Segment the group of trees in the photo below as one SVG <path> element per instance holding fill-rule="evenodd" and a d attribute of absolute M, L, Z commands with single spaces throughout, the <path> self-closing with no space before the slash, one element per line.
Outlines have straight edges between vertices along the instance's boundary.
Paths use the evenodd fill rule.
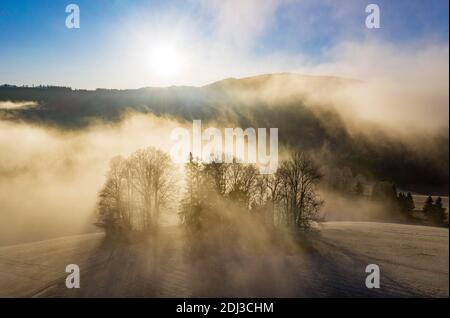
<path fill-rule="evenodd" d="M 148 232 L 157 229 L 161 211 L 165 206 L 175 191 L 173 167 L 169 155 L 152 147 L 137 151 L 127 158 L 118 156 L 112 159 L 105 183 L 99 194 L 98 208 L 99 218 L 97 225 L 104 228 L 107 234 L 113 234 L 118 235 L 132 231 Z"/>
<path fill-rule="evenodd" d="M 375 183 L 372 189 L 372 193 L 371 197 L 373 201 L 374 200 L 385 203 L 385 205 L 392 207 L 390 208 L 397 207 L 398 207 L 399 203 L 396 185 L 389 182 L 384 181 Z"/>
<path fill-rule="evenodd" d="M 255 165 L 242 163 L 235 160 L 231 163 L 214 161 L 206 163 L 196 159 L 191 154 L 188 162 L 185 166 L 185 187 L 184 195 L 179 202 L 181 223 L 193 232 L 207 228 L 214 229 L 216 225 L 228 225 L 235 226 L 250 219 L 255 223 L 273 226 L 284 225 L 293 228 L 308 228 L 311 221 L 315 219 L 322 202 L 316 194 L 316 186 L 321 177 L 319 170 L 309 155 L 298 152 L 292 154 L 288 159 L 281 162 L 278 170 L 275 174 L 267 175 L 260 174 Z M 132 232 L 153 233 L 158 229 L 161 213 L 166 208 L 168 202 L 177 204 L 177 193 L 182 186 L 177 180 L 180 176 L 172 164 L 169 156 L 162 151 L 154 148 L 148 148 L 135 152 L 127 158 L 119 156 L 112 159 L 105 183 L 99 193 L 98 207 L 99 217 L 97 225 L 105 229 L 106 234 L 116 237 Z"/>
<path fill-rule="evenodd" d="M 427 200 L 426 200 L 422 209 L 422 212 L 428 217 L 431 222 L 435 225 L 441 226 L 446 224 L 447 217 L 446 213 L 446 209 L 443 206 L 442 198 L 438 197 L 434 203 L 432 196 L 428 196 Z M 447 220 L 447 224 L 448 226 L 448 222 Z"/>
<path fill-rule="evenodd" d="M 398 201 L 399 208 L 402 213 L 406 215 L 411 215 L 415 208 L 415 206 L 413 198 L 411 193 L 409 192 L 406 194 L 402 192 L 400 192 L 397 199 Z"/>
<path fill-rule="evenodd" d="M 297 152 L 292 154 L 287 160 L 282 161 L 276 173 L 269 175 L 260 175 L 255 165 L 239 163 L 236 159 L 231 163 L 226 163 L 213 161 L 209 163 L 201 162 L 190 155 L 189 161 L 186 165 L 186 191 L 181 203 L 180 215 L 182 224 L 193 230 L 200 230 L 206 226 L 210 226 L 224 221 L 224 216 L 216 213 L 218 207 L 225 205 L 241 213 L 245 211 L 252 215 L 260 217 L 266 224 L 275 225 L 283 225 L 299 228 L 308 228 L 312 219 L 316 218 L 321 202 L 316 193 L 316 186 L 321 177 L 319 170 L 312 159 L 305 153 Z"/>
<path fill-rule="evenodd" d="M 388 182 L 379 182 L 374 185 L 372 192 L 372 199 L 382 203 L 388 208 L 392 210 L 398 216 L 403 218 L 403 220 L 410 221 L 414 218 L 413 213 L 416 209 L 413 197 L 410 192 L 406 193 L 400 192 L 397 191 L 396 185 Z M 441 226 L 445 224 L 447 218 L 446 209 L 443 207 L 442 198 L 438 197 L 434 203 L 433 199 L 429 195 L 421 211 L 428 222 L 434 225 Z"/>
<path fill-rule="evenodd" d="M 325 166 L 322 170 L 324 177 L 324 179 L 322 183 L 322 187 L 324 190 L 336 193 L 342 196 L 349 197 L 353 196 L 362 197 L 365 192 L 365 186 L 364 188 L 365 181 L 362 175 L 354 175 L 353 171 L 349 167 L 339 168 L 331 166 Z"/>
<path fill-rule="evenodd" d="M 281 161 L 276 173 L 268 175 L 259 174 L 258 168 L 252 164 L 244 164 L 235 159 L 230 164 L 218 161 L 202 162 L 191 155 L 185 166 L 185 190 L 180 202 L 180 222 L 193 232 L 217 225 L 236 225 L 249 217 L 265 225 L 305 229 L 309 228 L 312 220 L 318 220 L 318 212 L 323 202 L 317 194 L 317 185 L 322 177 L 319 167 L 308 153 L 300 152 L 292 152 L 287 159 Z M 175 193 L 180 192 L 181 184 L 175 181 L 180 178 L 167 154 L 155 148 L 148 148 L 134 152 L 127 159 L 119 156 L 112 159 L 105 183 L 100 192 L 98 204 L 99 218 L 97 225 L 105 229 L 108 234 L 121 234 L 133 231 L 144 232 L 155 232 L 159 224 L 161 213 L 167 206 L 168 201 L 177 204 Z M 411 220 L 415 206 L 411 193 L 398 193 L 395 185 L 387 182 L 377 182 L 372 189 L 372 199 L 382 203 L 400 219 Z M 435 203 L 429 196 L 423 208 L 423 212 L 434 225 L 443 225 L 446 219 L 446 210 L 442 205 L 442 199 L 438 198 Z M 351 184 L 351 193 L 363 196 L 365 191 L 361 181 L 357 180 Z"/>
<path fill-rule="evenodd" d="M 409 193 L 398 192 L 396 185 L 388 182 L 377 182 L 374 186 L 372 190 L 372 199 L 382 203 L 388 208 L 392 209 L 394 213 L 395 212 L 399 212 L 401 217 L 402 216 L 405 218 L 410 218 L 415 207 L 411 192 L 407 192 Z"/>

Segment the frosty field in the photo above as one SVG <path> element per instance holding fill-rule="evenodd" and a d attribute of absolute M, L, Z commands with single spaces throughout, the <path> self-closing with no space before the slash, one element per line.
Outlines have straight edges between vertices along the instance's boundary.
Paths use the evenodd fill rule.
<path fill-rule="evenodd" d="M 105 241 L 102 233 L 66 237 L 31 243 L 15 245 L 0 248 L 0 297 L 193 297 L 212 296 L 251 297 L 449 297 L 448 276 L 449 251 L 448 246 L 448 229 L 433 227 L 363 222 L 327 222 L 317 226 L 318 231 L 311 232 L 300 248 L 291 253 L 269 249 L 262 253 L 251 255 L 225 255 L 222 259 L 201 258 L 192 260 L 184 251 L 182 235 L 179 229 L 175 227 L 166 230 L 157 250 L 152 249 L 150 243 L 141 242 L 112 248 Z M 71 263 L 79 264 L 81 271 L 81 289 L 67 289 L 65 285 L 65 266 Z M 365 266 L 372 263 L 379 265 L 381 273 L 381 289 L 367 289 L 365 285 Z"/>

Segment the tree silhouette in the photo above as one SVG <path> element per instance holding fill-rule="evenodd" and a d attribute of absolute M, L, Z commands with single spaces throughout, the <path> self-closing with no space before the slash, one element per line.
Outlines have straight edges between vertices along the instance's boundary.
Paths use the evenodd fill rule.
<path fill-rule="evenodd" d="M 414 211 L 415 207 L 414 201 L 411 193 L 409 191 L 406 196 L 405 203 L 405 207 L 407 212 L 412 213 Z"/>
<path fill-rule="evenodd" d="M 431 217 L 432 221 L 435 225 L 441 226 L 444 225 L 447 217 L 446 214 L 446 210 L 443 206 L 441 197 L 438 197 L 436 200 L 434 205 L 432 209 L 432 213 Z"/>
<path fill-rule="evenodd" d="M 401 192 L 398 195 L 398 206 L 400 210 L 400 211 L 406 219 L 411 219 L 413 210 L 415 208 L 413 199 L 411 193 L 409 192 L 405 194 Z"/>
<path fill-rule="evenodd" d="M 188 229 L 198 230 L 200 227 L 200 217 L 202 198 L 202 177 L 201 173 L 203 166 L 198 162 L 194 158 L 191 152 L 189 155 L 189 160 L 185 166 L 186 191 L 184 196 L 181 201 L 181 206 L 179 214 L 180 218 L 181 224 L 186 225 Z"/>
<path fill-rule="evenodd" d="M 98 208 L 99 216 L 98 226 L 103 227 L 108 234 L 119 234 L 131 231 L 156 232 L 158 227 L 161 210 L 170 199 L 174 191 L 175 182 L 172 163 L 168 155 L 161 151 L 151 147 L 137 151 L 128 158 L 116 157 L 111 160 L 105 183 L 99 194 Z"/>
<path fill-rule="evenodd" d="M 431 213 L 433 212 L 434 204 L 433 200 L 431 196 L 427 196 L 429 197 L 427 198 L 422 209 L 422 212 L 426 214 L 426 215 Z"/>
<path fill-rule="evenodd" d="M 386 206 L 389 210 L 393 211 L 398 211 L 400 207 L 400 203 L 397 194 L 396 185 L 385 181 L 377 182 L 374 186 L 372 190 L 372 200 L 378 201 Z"/>
<path fill-rule="evenodd" d="M 278 179 L 280 178 L 282 185 L 280 189 L 281 193 L 281 200 L 283 201 L 285 209 L 286 223 L 289 225 L 294 225 L 299 228 L 309 228 L 310 222 L 316 218 L 318 210 L 323 202 L 318 197 L 316 193 L 316 185 L 320 180 L 322 176 L 319 172 L 318 168 L 313 161 L 310 156 L 302 152 L 295 152 L 289 159 L 283 162 L 277 172 Z"/>

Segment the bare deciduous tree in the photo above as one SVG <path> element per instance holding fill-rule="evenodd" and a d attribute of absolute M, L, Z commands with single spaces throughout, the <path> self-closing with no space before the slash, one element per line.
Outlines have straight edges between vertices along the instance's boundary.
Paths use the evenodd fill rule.
<path fill-rule="evenodd" d="M 113 230 L 125 231 L 130 230 L 148 231 L 157 229 L 159 222 L 161 210 L 170 199 L 174 191 L 175 178 L 171 161 L 169 156 L 160 150 L 153 148 L 138 150 L 127 159 L 116 157 L 111 161 L 105 184 L 99 194 L 99 200 L 98 207 L 100 215 L 99 225 L 105 227 L 106 231 Z"/>
<path fill-rule="evenodd" d="M 288 225 L 294 225 L 301 228 L 308 228 L 310 225 L 310 221 L 314 219 L 322 202 L 317 196 L 315 187 L 317 183 L 321 178 L 318 168 L 314 163 L 310 156 L 302 152 L 296 152 L 287 160 L 283 162 L 277 172 L 277 176 L 280 180 L 281 184 L 280 191 L 280 198 L 284 205 L 285 209 L 285 220 Z"/>

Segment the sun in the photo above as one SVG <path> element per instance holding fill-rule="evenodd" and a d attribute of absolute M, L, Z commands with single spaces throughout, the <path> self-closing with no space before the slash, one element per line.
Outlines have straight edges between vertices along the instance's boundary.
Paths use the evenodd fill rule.
<path fill-rule="evenodd" d="M 157 75 L 161 77 L 171 77 L 177 75 L 180 71 L 184 63 L 184 59 L 180 51 L 176 46 L 167 44 L 159 44 L 151 47 L 150 52 L 150 66 L 152 71 Z"/>

